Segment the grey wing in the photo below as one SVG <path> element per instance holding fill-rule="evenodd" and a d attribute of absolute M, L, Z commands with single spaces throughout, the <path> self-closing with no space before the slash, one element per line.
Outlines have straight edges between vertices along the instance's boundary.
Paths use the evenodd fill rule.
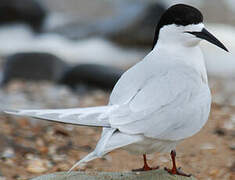
<path fill-rule="evenodd" d="M 194 103 L 198 103 L 199 108 L 201 108 L 200 103 L 204 103 L 210 104 L 210 94 L 208 91 L 208 86 L 202 82 L 200 75 L 193 69 L 187 66 L 177 65 L 165 70 L 165 73 L 162 73 L 147 79 L 143 87 L 141 88 L 136 88 L 135 92 L 128 103 L 123 104 L 119 109 L 115 111 L 110 119 L 111 126 L 118 129 L 122 132 L 130 134 L 143 134 L 148 137 L 169 140 L 177 140 L 185 138 L 187 136 L 191 136 L 199 128 L 191 129 L 191 130 L 184 127 L 187 121 L 187 125 L 190 117 L 194 116 L 195 112 L 191 111 L 192 107 L 190 106 L 198 106 Z M 200 112 L 200 109 L 196 110 Z"/>

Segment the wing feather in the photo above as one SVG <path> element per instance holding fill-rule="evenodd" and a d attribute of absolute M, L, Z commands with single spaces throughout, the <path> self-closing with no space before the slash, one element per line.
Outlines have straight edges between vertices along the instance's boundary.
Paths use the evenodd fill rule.
<path fill-rule="evenodd" d="M 190 120 L 189 119 L 194 116 L 194 119 L 200 121 L 201 114 L 195 115 L 192 109 L 195 108 L 195 112 L 201 112 L 202 107 L 201 107 L 200 103 L 205 104 L 204 101 L 209 101 L 210 95 L 208 86 L 203 83 L 198 72 L 189 66 L 180 64 L 174 64 L 174 66 L 161 66 L 161 70 L 156 69 L 156 73 L 149 73 L 149 75 L 144 82 L 144 85 L 138 85 L 135 87 L 136 91 L 132 93 L 132 97 L 129 97 L 130 101 L 121 105 L 118 111 L 114 111 L 112 117 L 110 117 L 110 122 L 111 126 L 118 129 L 122 132 L 130 134 L 143 134 L 148 137 L 153 138 L 157 138 L 167 140 L 179 140 L 186 136 L 190 136 L 194 132 L 194 128 L 190 131 L 184 126 L 189 125 Z M 199 107 L 194 107 L 197 103 Z M 177 133 L 181 131 L 181 135 Z M 133 84 L 129 84 L 130 87 Z M 207 118 L 206 116 L 202 118 Z"/>

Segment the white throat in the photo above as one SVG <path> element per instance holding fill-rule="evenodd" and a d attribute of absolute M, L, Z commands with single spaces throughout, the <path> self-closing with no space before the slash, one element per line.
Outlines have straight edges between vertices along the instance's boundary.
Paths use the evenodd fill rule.
<path fill-rule="evenodd" d="M 157 53 L 159 56 L 159 52 L 163 57 L 167 57 L 168 59 L 172 59 L 172 61 L 181 61 L 186 64 L 194 68 L 199 74 L 202 78 L 204 83 L 208 83 L 208 81 L 206 69 L 203 55 L 201 50 L 199 46 L 200 39 L 197 38 L 190 34 L 184 32 L 186 28 L 185 27 L 177 27 L 174 25 L 168 25 L 170 26 L 163 27 L 160 31 L 159 38 L 153 50 L 153 54 Z M 192 29 L 195 31 L 201 31 L 204 26 L 203 24 L 200 24 L 196 25 L 189 25 L 186 29 Z"/>
<path fill-rule="evenodd" d="M 201 40 L 201 39 L 198 38 L 191 34 L 185 32 L 200 32 L 204 28 L 204 24 L 202 23 L 198 23 L 200 24 L 196 24 L 184 26 L 178 26 L 174 24 L 170 25 L 166 25 L 160 29 L 159 34 L 158 43 L 162 44 L 166 44 L 168 46 L 173 46 L 177 45 L 182 46 L 197 46 Z"/>

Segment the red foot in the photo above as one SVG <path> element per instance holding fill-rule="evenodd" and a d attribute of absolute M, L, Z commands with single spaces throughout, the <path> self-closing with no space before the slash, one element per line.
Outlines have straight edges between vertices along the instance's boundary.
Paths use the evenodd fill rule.
<path fill-rule="evenodd" d="M 131 170 L 134 172 L 145 171 L 155 170 L 160 168 L 158 166 L 154 168 L 150 168 L 147 163 L 147 159 L 145 153 L 143 156 L 144 160 L 144 164 L 143 168 Z"/>
<path fill-rule="evenodd" d="M 173 175 L 178 175 L 183 176 L 190 177 L 191 175 L 186 174 L 179 169 L 181 168 L 177 168 L 176 165 L 175 159 L 176 155 L 176 153 L 174 149 L 172 152 L 171 150 L 171 157 L 173 165 L 172 169 L 165 168 L 165 170 L 169 173 Z"/>
<path fill-rule="evenodd" d="M 176 169 L 172 169 L 164 168 L 167 172 L 173 175 L 178 175 L 182 176 L 191 177 L 191 174 L 187 174 L 181 171 L 180 168 Z"/>
<path fill-rule="evenodd" d="M 152 168 L 151 169 L 148 165 L 147 168 L 145 165 L 143 168 L 135 169 L 131 170 L 134 172 L 146 171 L 155 170 L 159 169 L 159 166 Z"/>

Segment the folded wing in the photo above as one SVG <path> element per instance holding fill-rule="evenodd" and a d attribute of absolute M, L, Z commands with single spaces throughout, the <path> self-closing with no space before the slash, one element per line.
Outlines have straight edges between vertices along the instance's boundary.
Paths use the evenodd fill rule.
<path fill-rule="evenodd" d="M 207 100 L 209 103 L 209 94 L 207 85 L 203 83 L 201 78 L 198 72 L 188 66 L 180 64 L 175 64 L 174 66 L 168 67 L 164 70 L 160 71 L 156 75 L 152 75 L 147 78 L 143 86 L 137 86 L 130 99 L 130 101 L 121 105 L 118 111 L 114 112 L 110 118 L 110 123 L 113 128 L 117 128 L 122 132 L 130 134 L 142 134 L 148 137 L 169 140 L 179 140 L 187 136 L 189 136 L 195 131 L 186 128 L 185 126 L 193 117 L 196 122 L 197 118 L 202 118 L 200 114 L 195 115 L 195 113 L 200 111 L 200 104 Z M 120 93 L 116 96 L 121 98 L 121 94 L 125 93 L 117 90 Z M 112 98 L 117 101 L 118 101 L 118 98 Z M 192 109 L 195 108 L 195 112 Z"/>

